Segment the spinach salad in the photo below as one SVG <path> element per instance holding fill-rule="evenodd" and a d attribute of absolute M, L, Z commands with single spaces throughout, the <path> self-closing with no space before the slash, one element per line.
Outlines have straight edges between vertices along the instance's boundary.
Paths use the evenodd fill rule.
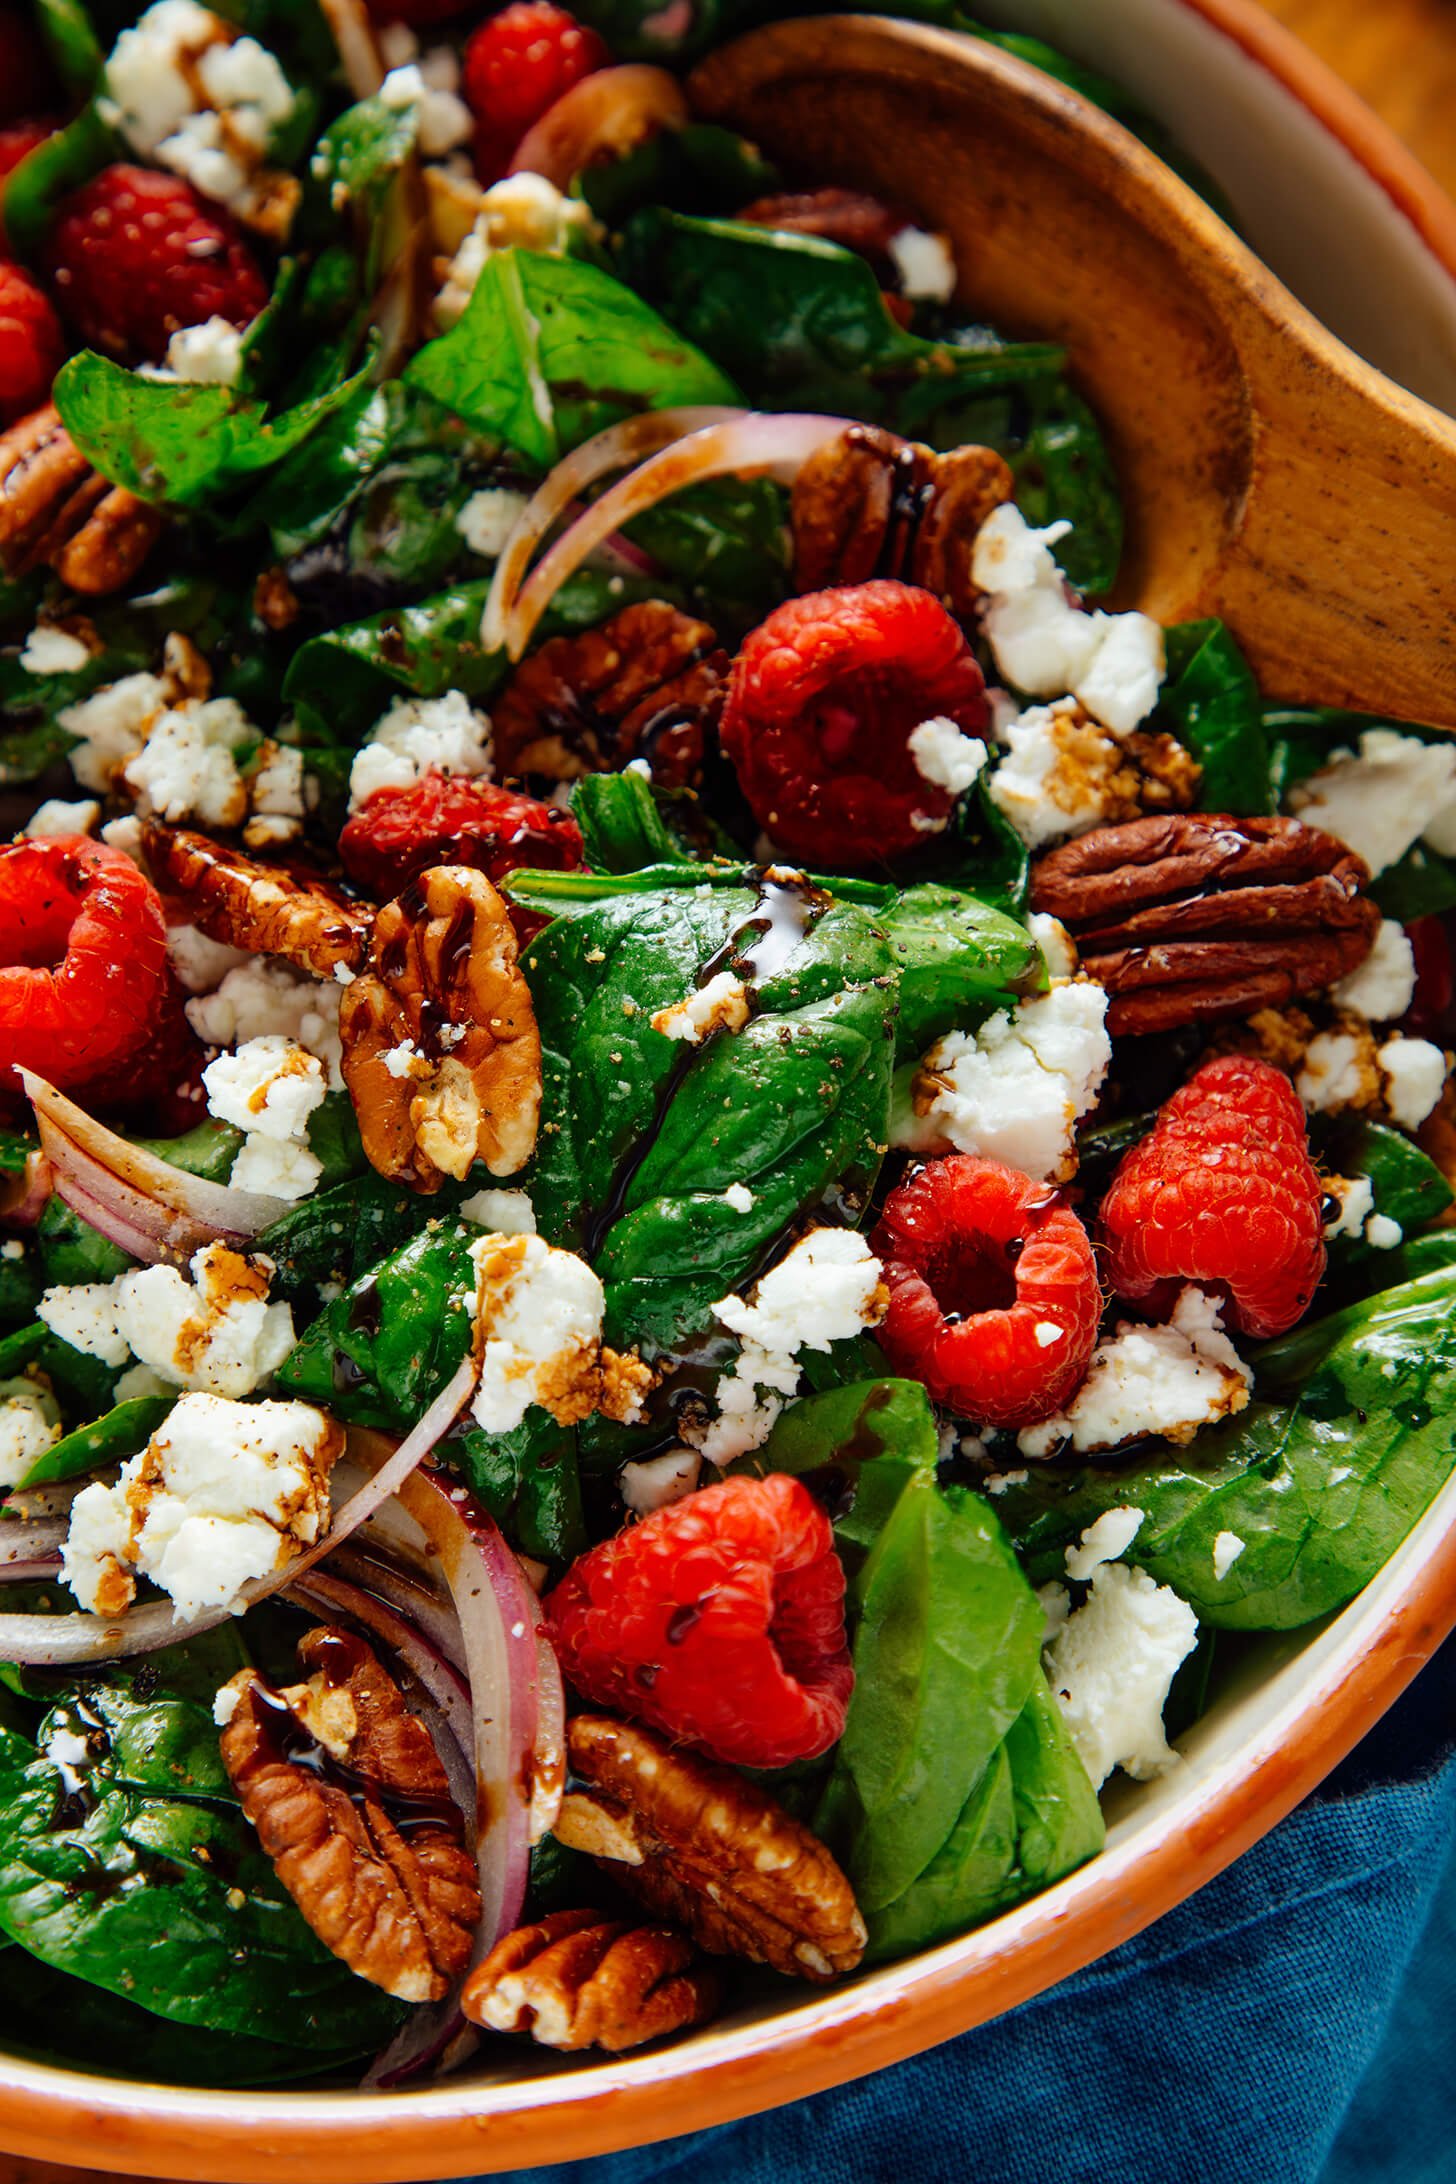
<path fill-rule="evenodd" d="M 1 12 L 0 759 L 11 839 L 0 860 L 0 2038 L 19 2052 L 184 2084 L 417 2083 L 509 2040 L 614 2052 L 682 2032 L 763 1983 L 832 1981 L 988 1921 L 1098 1854 L 1105 1782 L 1158 1777 L 1250 1639 L 1338 1611 L 1396 1549 L 1456 1465 L 1456 1113 L 1450 1101 L 1456 749 L 1421 727 L 1271 701 L 1226 627 L 1113 611 L 1122 526 L 1116 469 L 1066 353 L 977 322 L 930 201 L 915 212 L 777 165 L 692 109 L 691 63 L 763 14 L 731 0 L 511 7 L 42 0 Z M 1173 148 L 1117 92 L 1032 40 L 1005 43 Z M 947 0 L 919 16 L 991 37 Z"/>

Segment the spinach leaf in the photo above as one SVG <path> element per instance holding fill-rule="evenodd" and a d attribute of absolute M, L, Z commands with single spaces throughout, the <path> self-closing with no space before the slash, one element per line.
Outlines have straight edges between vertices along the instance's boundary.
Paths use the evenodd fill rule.
<path fill-rule="evenodd" d="M 1375 1212 L 1395 1221 L 1405 1233 L 1417 1230 L 1443 1212 L 1452 1203 L 1452 1189 L 1436 1164 L 1404 1133 L 1382 1124 L 1349 1119 L 1318 1135 L 1321 1157 L 1329 1171 L 1344 1177 L 1368 1177 L 1372 1187 Z M 1357 1265 L 1363 1270 L 1384 1274 L 1390 1255 L 1373 1247 L 1361 1237 L 1336 1237 L 1329 1246 L 1332 1273 Z M 1384 1279 L 1377 1286 L 1389 1287 Z"/>
<path fill-rule="evenodd" d="M 588 868 L 600 873 L 631 874 L 656 864 L 695 864 L 695 860 L 682 850 L 660 814 L 653 788 L 637 774 L 588 774 L 573 786 L 570 809 L 581 830 Z"/>
<path fill-rule="evenodd" d="M 833 1511 L 836 1547 L 848 1573 L 854 1574 L 881 1534 L 912 1476 L 933 1477 L 940 1446 L 935 1416 L 922 1383 L 877 1376 L 803 1397 L 783 1411 L 764 1446 L 732 1467 L 748 1473 L 784 1472 L 809 1479 L 817 1498 Z"/>
<path fill-rule="evenodd" d="M 124 155 L 118 138 L 101 117 L 94 103 L 88 103 L 66 126 L 37 145 L 6 178 L 4 196 L 5 231 L 9 247 L 23 259 L 34 260 L 42 248 L 57 204 L 111 161 Z"/>
<path fill-rule="evenodd" d="M 1038 1672 L 1026 1704 L 972 1788 L 946 1842 L 902 1894 L 870 1915 L 869 1960 L 886 1959 L 950 1938 L 1045 1887 L 1100 1851 L 1106 1835 L 1098 1800 L 1043 1676 Z"/>
<path fill-rule="evenodd" d="M 543 468 L 611 422 L 640 411 L 683 404 L 733 403 L 739 398 L 729 380 L 623 284 L 589 263 L 512 248 L 491 255 L 457 325 L 420 351 L 406 369 L 405 378 Z"/>
<path fill-rule="evenodd" d="M 533 1405 L 518 1428 L 494 1435 L 472 1425 L 448 1438 L 439 1453 L 463 1477 L 519 1551 L 557 1565 L 570 1560 L 587 1546 L 573 1430 L 560 1427 L 545 1409 Z"/>
<path fill-rule="evenodd" d="M 271 416 L 265 403 L 226 387 L 148 379 L 88 350 L 64 364 L 55 382 L 52 397 L 75 444 L 105 477 L 150 501 L 207 509 L 216 497 L 282 459 L 364 384 L 370 365 L 322 393 Z"/>
<path fill-rule="evenodd" d="M 52 61 L 67 93 L 73 100 L 89 97 L 102 73 L 105 55 L 81 0 L 36 0 L 36 21 Z"/>
<path fill-rule="evenodd" d="M 839 1856 L 868 1921 L 899 1899 L 948 1842 L 973 1790 L 1040 1680 L 1041 1610 L 989 1505 L 962 1489 L 941 1490 L 927 1472 L 909 1478 L 856 1581 L 855 1688 L 816 1826 Z"/>
<path fill-rule="evenodd" d="M 0 1326 L 12 1327 L 33 1319 L 44 1287 L 36 1253 L 28 1246 L 18 1255 L 0 1255 Z"/>
<path fill-rule="evenodd" d="M 1261 815 L 1275 809 L 1261 700 L 1251 669 L 1230 631 L 1221 621 L 1211 619 L 1172 626 L 1165 633 L 1168 674 L 1159 698 L 1159 714 L 1168 728 L 1189 748 L 1203 769 L 1200 803 L 1208 811 Z"/>
<path fill-rule="evenodd" d="M 88 1223 L 57 1195 L 53 1195 L 42 1210 L 35 1233 L 39 1258 L 46 1286 L 109 1282 L 135 1264 L 129 1255 Z"/>
<path fill-rule="evenodd" d="M 221 1183 L 228 1181 L 238 1152 L 243 1145 L 243 1133 L 230 1124 L 209 1116 L 183 1135 L 162 1139 L 136 1137 L 132 1140 L 143 1150 L 150 1152 L 199 1179 Z"/>
<path fill-rule="evenodd" d="M 1456 862 L 1419 841 L 1395 864 L 1376 877 L 1369 891 L 1385 917 L 1405 925 L 1423 917 L 1442 914 L 1456 907 Z"/>
<path fill-rule="evenodd" d="M 595 216 L 609 227 L 618 226 L 630 213 L 648 203 L 662 203 L 687 213 L 729 215 L 781 187 L 781 174 L 752 143 L 729 130 L 712 124 L 690 123 L 681 129 L 660 131 L 615 160 L 585 168 L 575 185 Z"/>
<path fill-rule="evenodd" d="M 388 197 L 402 169 L 414 158 L 418 133 L 418 107 L 412 103 L 393 105 L 377 94 L 353 105 L 334 122 L 320 139 L 310 162 L 308 193 L 300 214 L 300 235 L 317 245 L 332 237 L 342 220 L 354 239 L 360 260 L 360 294 L 371 298 L 384 269 L 386 244 L 382 218 Z"/>
<path fill-rule="evenodd" d="M 653 206 L 636 215 L 625 232 L 621 260 L 626 278 L 659 305 L 667 318 L 743 387 L 752 400 L 783 409 L 827 410 L 921 434 L 937 412 L 979 386 L 999 387 L 1062 372 L 1063 350 L 1050 344 L 1006 345 L 987 335 L 981 346 L 926 341 L 906 332 L 889 314 L 872 268 L 862 257 L 820 239 L 728 221 L 696 219 Z"/>
<path fill-rule="evenodd" d="M 400 2020 L 400 2007 L 354 1976 L 319 1944 L 279 1885 L 241 1812 L 220 1761 L 208 1708 L 192 1698 L 157 1688 L 144 1700 L 125 1681 L 85 1684 L 42 1721 L 35 1753 L 19 1766 L 14 1738 L 7 1740 L 0 1818 L 0 1931 L 45 1963 L 182 2024 L 330 2053 L 370 2043 Z M 60 1730 L 85 1739 L 89 1758 L 74 1768 L 48 1756 Z"/>
<path fill-rule="evenodd" d="M 470 1224 L 441 1221 L 414 1236 L 330 1303 L 279 1368 L 278 1382 L 289 1394 L 323 1404 L 348 1421 L 398 1432 L 413 1425 L 458 1367 L 470 1346 L 476 1275 L 468 1250 L 480 1231 Z"/>
<path fill-rule="evenodd" d="M 416 1232 L 422 1215 L 417 1195 L 379 1176 L 370 1174 L 315 1192 L 259 1234 L 256 1247 L 274 1260 L 273 1295 L 295 1302 L 312 1297 L 322 1285 L 351 1282 L 401 1246 Z"/>
<path fill-rule="evenodd" d="M 787 495 L 770 479 L 717 479 L 676 494 L 630 524 L 625 532 L 717 627 L 746 629 L 767 615 L 788 593 L 791 556 Z"/>
<path fill-rule="evenodd" d="M 1106 1508 L 1130 1503 L 1146 1513 L 1127 1557 L 1182 1594 L 1203 1621 L 1233 1629 L 1292 1629 L 1339 1606 L 1358 1592 L 1395 1550 L 1456 1464 L 1456 1269 L 1447 1264 L 1265 1346 L 1256 1362 L 1256 1398 L 1245 1412 L 1201 1433 L 1187 1453 L 1164 1448 L 1127 1462 L 1072 1471 L 1039 1466 L 997 1501 L 1034 1584 L 1061 1574 L 1063 1550 Z M 1246 1544 L 1221 1578 L 1214 1575 L 1213 1540 L 1226 1530 Z"/>
<path fill-rule="evenodd" d="M 353 1178 L 366 1176 L 368 1169 L 353 1103 L 347 1091 L 329 1091 L 308 1119 L 307 1138 L 309 1149 L 321 1161 L 323 1171 L 318 1183 L 318 1190 L 328 1190 Z"/>
<path fill-rule="evenodd" d="M 120 1463 L 143 1449 L 172 1408 L 177 1397 L 170 1395 L 132 1397 L 118 1404 L 100 1418 L 65 1435 L 35 1461 L 18 1485 L 26 1489 L 51 1481 L 69 1479 L 110 1464 Z"/>
<path fill-rule="evenodd" d="M 990 1009 L 1046 986 L 1045 968 L 1039 948 L 1023 925 L 977 897 L 946 886 L 922 885 L 906 889 L 884 915 L 883 923 L 900 970 L 897 1056 L 919 1056 L 945 1031 L 965 1027 Z"/>
<path fill-rule="evenodd" d="M 790 1223 L 831 1189 L 864 1204 L 886 1142 L 894 980 L 888 942 L 856 904 L 816 898 L 775 908 L 772 895 L 715 886 L 705 897 L 685 889 L 629 893 L 576 918 L 558 920 L 528 946 L 524 960 L 542 1036 L 544 1106 L 560 1127 L 543 1135 L 530 1185 L 543 1229 L 553 1241 L 587 1253 L 605 1282 L 607 1340 L 619 1346 L 640 1340 L 666 1348 L 708 1320 L 711 1303 L 747 1275 Z M 651 1027 L 652 1014 L 682 1001 L 708 971 L 736 963 L 752 978 L 753 1016 L 741 1030 L 693 1044 L 671 1041 Z M 751 1212 L 739 1213 L 722 1194 L 741 1181 L 755 1194 Z M 756 970 L 747 950 L 765 949 Z"/>

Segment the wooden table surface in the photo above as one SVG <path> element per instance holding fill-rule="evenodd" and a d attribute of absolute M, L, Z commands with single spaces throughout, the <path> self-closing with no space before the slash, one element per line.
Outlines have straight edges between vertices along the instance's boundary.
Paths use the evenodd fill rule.
<path fill-rule="evenodd" d="M 1270 12 L 1309 44 L 1355 88 L 1411 146 L 1448 190 L 1456 196 L 1456 0 L 1265 0 Z M 0 2153 L 0 2184 L 125 2184 L 111 2172 L 79 2171 Z"/>

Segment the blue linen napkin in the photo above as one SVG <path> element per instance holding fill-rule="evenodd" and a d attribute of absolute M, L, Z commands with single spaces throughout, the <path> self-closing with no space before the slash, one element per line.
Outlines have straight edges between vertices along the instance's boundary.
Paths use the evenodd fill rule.
<path fill-rule="evenodd" d="M 1456 2159 L 1456 1639 L 1351 1757 L 1294 1815 L 1198 1896 L 1105 1959 L 1004 2018 L 898 2067 L 763 2117 L 596 2161 L 516 2171 L 516 2184 L 700 2184 L 704 2174 L 763 2184 L 1104 2184 L 1453 2184 Z"/>

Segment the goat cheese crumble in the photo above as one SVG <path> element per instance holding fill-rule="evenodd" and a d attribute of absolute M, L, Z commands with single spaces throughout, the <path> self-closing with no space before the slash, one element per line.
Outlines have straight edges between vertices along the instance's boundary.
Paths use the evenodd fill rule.
<path fill-rule="evenodd" d="M 74 1500 L 61 1561 L 65 1580 L 83 1606 L 108 1617 L 123 1612 L 135 1596 L 135 1577 L 145 1576 L 171 1596 L 178 1620 L 221 1609 L 241 1613 L 243 1589 L 318 1541 L 329 1522 L 329 1473 L 343 1448 L 343 1430 L 324 1413 L 305 1403 L 271 1400 L 250 1405 L 198 1392 L 181 1398 L 145 1449 L 123 1465 L 115 1486 L 91 1483 Z"/>
<path fill-rule="evenodd" d="M 1064 1444 L 1079 1453 L 1116 1448 L 1131 1440 L 1157 1434 L 1177 1446 L 1190 1442 L 1202 1426 L 1247 1406 L 1253 1375 L 1222 1330 L 1220 1306 L 1195 1284 L 1182 1289 L 1168 1324 L 1149 1326 L 1123 1321 L 1097 1345 L 1085 1379 L 1064 1412 L 1020 1431 L 1017 1446 L 1025 1456 L 1044 1457 Z"/>
<path fill-rule="evenodd" d="M 71 801 L 50 798 L 38 806 L 23 830 L 25 836 L 34 840 L 73 834 L 90 835 L 99 820 L 102 806 L 93 799 Z"/>
<path fill-rule="evenodd" d="M 508 1432 L 521 1423 L 532 1404 L 541 1404 L 564 1423 L 594 1407 L 585 1396 L 597 1374 L 605 1298 L 600 1278 L 581 1258 L 548 1245 L 535 1233 L 484 1236 L 470 1250 L 480 1280 L 475 1311 L 477 1338 L 483 1345 L 480 1378 L 470 1407 L 477 1422 L 490 1432 Z M 579 1392 L 586 1408 L 576 1407 Z"/>
<path fill-rule="evenodd" d="M 1390 1022 L 1404 1015 L 1414 999 L 1416 973 L 1413 947 L 1401 924 L 1385 918 L 1378 928 L 1372 948 L 1365 960 L 1331 989 L 1331 999 L 1339 1006 L 1353 1011 L 1373 1022 Z"/>
<path fill-rule="evenodd" d="M 1396 1035 L 1386 1040 L 1377 1051 L 1377 1065 L 1380 1070 L 1386 1106 L 1393 1120 L 1402 1128 L 1413 1131 L 1419 1128 L 1439 1101 L 1445 1085 L 1447 1065 L 1445 1053 L 1429 1041 Z"/>
<path fill-rule="evenodd" d="M 149 724 L 143 745 L 121 768 L 123 781 L 136 793 L 141 816 L 157 816 L 173 824 L 193 818 L 209 826 L 228 828 L 241 824 L 248 810 L 248 793 L 236 759 L 256 742 L 256 730 L 234 699 L 188 699 L 162 710 Z"/>
<path fill-rule="evenodd" d="M 208 1106 L 214 1116 L 244 1131 L 245 1138 L 230 1175 L 231 1185 L 296 1200 L 311 1193 L 323 1171 L 321 1160 L 309 1149 L 308 1122 L 323 1100 L 328 1086 L 321 1060 L 282 1034 L 268 1034 L 243 1042 L 234 1053 L 221 1055 L 202 1071 Z"/>
<path fill-rule="evenodd" d="M 451 691 L 436 699 L 403 698 L 395 702 L 374 726 L 370 738 L 356 754 L 350 771 L 349 804 L 352 811 L 380 788 L 409 788 L 431 771 L 472 778 L 490 773 L 492 743 L 489 718 L 475 710 L 461 691 Z"/>
<path fill-rule="evenodd" d="M 646 1515 L 683 1499 L 697 1488 L 703 1460 L 700 1451 L 690 1447 L 679 1447 L 654 1458 L 625 1464 L 619 1474 L 618 1482 L 624 1504 L 635 1514 Z"/>
<path fill-rule="evenodd" d="M 58 1405 L 46 1389 L 22 1377 L 0 1381 L 0 1490 L 18 1486 L 41 1456 L 61 1438 L 62 1426 Z"/>
<path fill-rule="evenodd" d="M 894 1143 L 914 1151 L 962 1151 L 1000 1160 L 1037 1180 L 1065 1180 L 1075 1171 L 1074 1132 L 1077 1121 L 1092 1108 L 1111 1060 L 1111 1043 L 1105 1028 L 1107 994 L 1090 980 L 1055 981 L 1048 992 L 991 1017 L 975 1032 L 951 1032 L 930 1049 L 913 1076 L 908 1113 L 898 1104 L 892 1125 Z"/>
<path fill-rule="evenodd" d="M 225 972 L 214 991 L 196 994 L 184 1006 L 191 1027 L 206 1044 L 221 1048 L 237 1047 L 262 1036 L 284 1036 L 318 1057 L 327 1070 L 329 1089 L 342 1088 L 341 1049 L 338 1026 L 341 985 L 316 980 L 273 957 L 247 957 Z M 201 959 L 188 943 L 187 956 L 201 966 Z"/>
<path fill-rule="evenodd" d="M 1215 1580 L 1221 1582 L 1238 1558 L 1245 1550 L 1247 1543 L 1241 1536 L 1229 1530 L 1221 1530 L 1215 1537 L 1212 1550 L 1212 1562 Z"/>
<path fill-rule="evenodd" d="M 953 299 L 956 283 L 956 266 L 949 244 L 942 234 L 907 225 L 891 237 L 888 248 L 890 257 L 899 276 L 902 292 L 909 299 L 945 303 Z"/>
<path fill-rule="evenodd" d="M 1362 734 L 1357 752 L 1337 751 L 1329 764 L 1298 785 L 1289 796 L 1290 807 L 1305 824 L 1324 830 L 1355 850 L 1375 877 L 1399 860 L 1428 829 L 1444 820 L 1448 808 L 1456 804 L 1456 748 L 1448 743 L 1429 743 L 1379 727 Z"/>
<path fill-rule="evenodd" d="M 459 1210 L 462 1218 L 477 1223 L 495 1235 L 534 1235 L 538 1231 L 535 1210 L 527 1191 L 512 1189 L 482 1189 L 462 1202 Z"/>
<path fill-rule="evenodd" d="M 492 561 L 500 556 L 520 516 L 528 504 L 524 494 L 505 487 L 489 487 L 477 491 L 466 500 L 455 517 L 455 527 L 471 551 Z"/>
<path fill-rule="evenodd" d="M 989 756 L 988 748 L 982 738 L 965 735 L 949 717 L 935 716 L 919 724 L 908 737 L 908 747 L 922 778 L 953 796 L 961 795 L 973 785 L 983 769 Z"/>
<path fill-rule="evenodd" d="M 184 177 L 203 195 L 245 213 L 253 203 L 255 178 L 272 138 L 294 111 L 294 94 L 276 57 L 252 37 L 236 35 L 230 25 L 194 0 L 157 0 L 134 26 L 122 32 L 106 64 L 104 94 L 98 103 L 103 117 L 141 156 Z"/>
<path fill-rule="evenodd" d="M 91 648 L 78 636 L 56 625 L 42 623 L 31 629 L 19 656 L 19 665 L 29 674 L 39 676 L 74 674 L 85 668 L 91 657 Z"/>
<path fill-rule="evenodd" d="M 169 339 L 166 352 L 166 371 L 181 382 L 235 386 L 240 379 L 243 360 L 243 334 L 226 319 L 215 314 L 199 324 L 178 329 Z"/>
<path fill-rule="evenodd" d="M 575 238 L 588 238 L 599 231 L 587 204 L 568 198 L 546 178 L 526 171 L 504 178 L 485 191 L 473 225 L 454 254 L 435 305 L 436 322 L 446 331 L 462 317 L 487 261 L 498 251 L 514 246 L 557 256 L 566 254 Z"/>
<path fill-rule="evenodd" d="M 218 1242 L 199 1249 L 190 1262 L 191 1283 L 174 1267 L 159 1264 L 126 1272 L 109 1283 L 60 1285 L 44 1291 L 36 1315 L 64 1341 L 111 1366 L 122 1367 L 133 1356 L 174 1386 L 234 1398 L 247 1395 L 273 1374 L 295 1345 L 291 1309 L 287 1302 L 268 1302 L 272 1263 L 261 1256 L 247 1257 Z"/>
<path fill-rule="evenodd" d="M 747 986 L 732 973 L 726 970 L 718 973 L 679 1002 L 656 1012 L 651 1019 L 653 1029 L 669 1039 L 695 1045 L 716 1031 L 738 1031 L 748 1022 L 750 1012 Z"/>
<path fill-rule="evenodd" d="M 1096 1789 L 1119 1767 L 1139 1781 L 1154 1778 L 1177 1762 L 1164 1734 L 1163 1711 L 1175 1673 L 1196 1642 L 1198 1623 L 1193 1610 L 1171 1588 L 1159 1585 L 1143 1570 L 1108 1561 L 1095 1569 L 1087 1598 L 1051 1633 L 1045 1654 L 1046 1671 L 1072 1741 Z"/>

